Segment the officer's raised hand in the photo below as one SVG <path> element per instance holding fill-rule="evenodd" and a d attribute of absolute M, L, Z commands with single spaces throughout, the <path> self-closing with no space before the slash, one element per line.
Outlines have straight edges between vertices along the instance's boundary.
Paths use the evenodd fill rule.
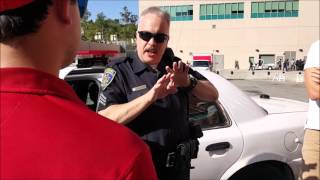
<path fill-rule="evenodd" d="M 164 75 L 159 79 L 158 80 L 151 90 L 148 93 L 149 97 L 150 97 L 152 102 L 157 101 L 155 100 L 163 98 L 170 94 L 173 94 L 177 92 L 177 89 L 175 85 L 170 79 L 171 74 L 168 74 Z"/>
<path fill-rule="evenodd" d="M 169 75 L 170 73 L 170 80 L 174 83 L 176 87 L 185 87 L 189 85 L 190 81 L 188 73 L 189 69 L 189 66 L 181 61 L 177 61 L 179 62 L 174 62 L 173 65 L 172 69 L 168 66 L 166 66 L 166 70 Z"/>

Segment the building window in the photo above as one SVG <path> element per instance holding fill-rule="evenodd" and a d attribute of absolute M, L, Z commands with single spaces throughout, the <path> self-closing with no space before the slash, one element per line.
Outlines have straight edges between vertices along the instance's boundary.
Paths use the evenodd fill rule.
<path fill-rule="evenodd" d="M 299 7 L 299 1 L 297 0 L 288 0 L 284 1 L 276 1 L 256 2 L 252 2 L 251 5 L 251 18 L 268 18 L 287 17 L 298 17 Z"/>
<path fill-rule="evenodd" d="M 158 8 L 163 9 L 161 10 L 165 11 L 170 14 L 171 21 L 192 21 L 193 19 L 193 6 L 191 5 L 186 5 L 182 6 L 162 6 Z"/>
<path fill-rule="evenodd" d="M 228 19 L 240 19 L 244 17 L 244 4 L 243 2 L 241 3 L 231 3 L 211 4 L 201 4 L 200 7 L 200 20 L 209 20 Z"/>

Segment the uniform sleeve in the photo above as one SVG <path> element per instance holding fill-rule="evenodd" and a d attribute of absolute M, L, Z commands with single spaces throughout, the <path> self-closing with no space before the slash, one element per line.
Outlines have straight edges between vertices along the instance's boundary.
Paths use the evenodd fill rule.
<path fill-rule="evenodd" d="M 115 67 L 114 69 L 116 72 L 115 76 L 109 85 L 103 89 L 103 87 L 102 86 L 102 91 L 99 96 L 97 108 L 98 111 L 102 110 L 113 104 L 119 104 L 124 103 L 126 102 L 126 98 L 122 84 L 121 75 L 117 69 Z"/>
<path fill-rule="evenodd" d="M 152 161 L 151 155 L 147 148 L 144 148 L 144 149 L 137 157 L 135 161 L 132 165 L 132 168 L 128 175 L 125 179 L 128 180 L 156 180 L 157 178 L 156 172 Z"/>

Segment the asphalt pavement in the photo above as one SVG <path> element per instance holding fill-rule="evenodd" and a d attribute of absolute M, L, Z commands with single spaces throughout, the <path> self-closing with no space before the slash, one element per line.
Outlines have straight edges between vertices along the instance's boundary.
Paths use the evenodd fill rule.
<path fill-rule="evenodd" d="M 278 97 L 291 99 L 306 102 L 308 102 L 307 92 L 303 83 L 287 82 L 289 81 L 283 82 L 268 80 L 228 80 L 232 83 L 245 92 L 250 96 L 258 95 L 263 94 L 267 94 L 274 97 Z"/>

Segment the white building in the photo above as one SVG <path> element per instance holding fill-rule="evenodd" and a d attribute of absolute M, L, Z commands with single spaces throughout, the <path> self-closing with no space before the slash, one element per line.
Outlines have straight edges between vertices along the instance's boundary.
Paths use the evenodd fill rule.
<path fill-rule="evenodd" d="M 152 6 L 158 6 L 170 13 L 171 17 L 170 38 L 169 45 L 174 51 L 176 55 L 186 61 L 191 61 L 193 54 L 202 53 L 213 53 L 215 69 L 229 69 L 234 68 L 235 61 L 239 60 L 240 69 L 247 69 L 249 66 L 249 58 L 253 59 L 256 63 L 260 58 L 267 62 L 288 59 L 304 59 L 312 42 L 319 39 L 319 0 L 214 0 L 151 0 L 139 0 L 139 9 L 140 13 L 146 8 Z"/>

